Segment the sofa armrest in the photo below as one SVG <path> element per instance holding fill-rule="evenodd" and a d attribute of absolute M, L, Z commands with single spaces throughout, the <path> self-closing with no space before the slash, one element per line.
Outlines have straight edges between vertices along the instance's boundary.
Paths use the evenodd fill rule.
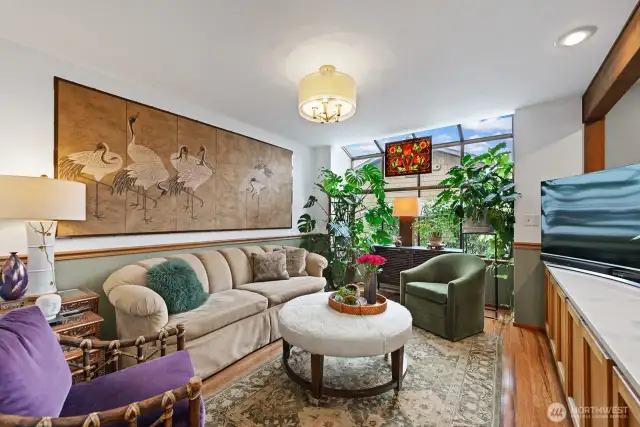
<path fill-rule="evenodd" d="M 127 314 L 135 316 L 142 317 L 165 313 L 168 317 L 168 310 L 166 304 L 160 295 L 145 286 L 133 285 L 121 285 L 112 289 L 108 296 L 109 301 L 119 310 Z"/>
<path fill-rule="evenodd" d="M 119 338 L 128 338 L 151 334 L 155 333 L 168 324 L 168 310 L 165 302 L 156 292 L 144 286 L 136 285 L 127 285 L 123 284 L 111 290 L 108 295 L 108 300 L 116 307 L 116 318 L 117 334 Z"/>
<path fill-rule="evenodd" d="M 311 276 L 319 277 L 323 277 L 323 270 L 328 267 L 328 262 L 326 258 L 316 253 L 308 253 L 306 260 L 306 272 Z"/>

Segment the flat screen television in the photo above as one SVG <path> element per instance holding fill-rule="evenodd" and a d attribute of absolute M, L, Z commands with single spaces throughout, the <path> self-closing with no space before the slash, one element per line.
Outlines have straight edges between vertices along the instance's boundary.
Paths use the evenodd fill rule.
<path fill-rule="evenodd" d="M 592 173 L 545 181 L 541 185 L 542 231 L 542 259 L 558 264 L 580 268 L 625 279 L 640 285 L 640 164 L 636 164 Z"/>

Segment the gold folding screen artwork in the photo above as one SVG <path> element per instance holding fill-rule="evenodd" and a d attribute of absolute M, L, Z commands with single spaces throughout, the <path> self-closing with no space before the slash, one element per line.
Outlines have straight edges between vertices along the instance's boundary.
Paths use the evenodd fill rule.
<path fill-rule="evenodd" d="M 242 135 L 61 79 L 55 78 L 55 154 L 56 178 L 85 182 L 87 186 L 86 221 L 61 221 L 58 228 L 58 236 L 90 236 L 201 231 L 292 228 L 292 152 Z"/>

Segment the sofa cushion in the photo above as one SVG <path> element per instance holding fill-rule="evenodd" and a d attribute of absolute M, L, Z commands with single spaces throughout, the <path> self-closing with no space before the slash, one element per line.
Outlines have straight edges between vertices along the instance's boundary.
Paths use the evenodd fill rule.
<path fill-rule="evenodd" d="M 152 397 L 185 385 L 194 374 L 194 370 L 191 360 L 187 351 L 181 351 L 134 366 L 105 376 L 98 377 L 90 381 L 76 384 L 72 387 L 62 410 L 61 416 L 65 417 L 83 415 L 120 407 Z M 189 408 L 188 399 L 183 399 L 175 403 L 173 410 L 173 426 L 189 427 Z M 138 425 L 151 425 L 162 413 L 162 408 L 144 412 L 138 419 Z M 204 425 L 204 406 L 201 400 L 201 425 Z M 117 425 L 127 426 L 127 422 L 123 421 Z"/>
<path fill-rule="evenodd" d="M 308 273 L 306 271 L 306 258 L 308 254 L 307 250 L 303 248 L 299 248 L 295 247 L 285 246 L 284 248 L 286 252 L 286 261 L 287 271 L 290 277 L 308 276 Z"/>
<path fill-rule="evenodd" d="M 71 385 L 71 374 L 57 339 L 38 307 L 33 306 L 28 308 L 14 310 L 0 317 L 0 389 L 0 412 L 5 414 L 38 417 L 59 417 Z"/>
<path fill-rule="evenodd" d="M 247 283 L 253 282 L 253 276 L 250 259 L 242 249 L 238 248 L 219 249 L 219 253 L 223 255 L 229 266 L 231 272 L 233 288 L 236 288 Z"/>
<path fill-rule="evenodd" d="M 209 294 L 203 290 L 202 284 L 199 280 L 195 272 L 186 260 L 180 259 L 171 259 L 152 267 L 147 271 L 147 282 L 149 288 L 160 295 L 165 302 L 169 314 L 174 314 L 192 310 L 202 305 L 207 299 Z"/>
<path fill-rule="evenodd" d="M 169 316 L 169 321 L 166 327 L 174 327 L 179 323 L 185 324 L 186 328 L 186 339 L 187 343 L 192 340 L 200 337 L 222 328 L 241 319 L 254 315 L 266 309 L 268 305 L 268 301 L 265 297 L 255 293 L 235 289 L 220 292 L 210 295 L 208 300 L 202 305 L 194 310 Z"/>
<path fill-rule="evenodd" d="M 233 289 L 231 271 L 229 265 L 223 255 L 218 251 L 213 250 L 197 253 L 195 254 L 204 266 L 208 277 L 209 288 L 208 292 L 212 294 L 218 292 Z"/>
<path fill-rule="evenodd" d="M 283 280 L 289 279 L 289 275 L 287 271 L 287 265 L 286 252 L 282 250 L 260 254 L 255 253 L 251 254 L 251 260 L 253 272 L 253 281 L 256 282 Z"/>
<path fill-rule="evenodd" d="M 406 292 L 409 294 L 435 302 L 441 304 L 447 304 L 448 284 L 444 283 L 422 282 L 410 282 L 406 284 Z"/>
<path fill-rule="evenodd" d="M 267 282 L 260 282 L 250 283 L 240 286 L 239 289 L 254 292 L 267 298 L 269 303 L 269 307 L 281 304 L 300 296 L 323 291 L 326 284 L 326 279 L 317 277 L 307 276 L 305 277 L 295 277 L 288 280 L 284 280 Z"/>

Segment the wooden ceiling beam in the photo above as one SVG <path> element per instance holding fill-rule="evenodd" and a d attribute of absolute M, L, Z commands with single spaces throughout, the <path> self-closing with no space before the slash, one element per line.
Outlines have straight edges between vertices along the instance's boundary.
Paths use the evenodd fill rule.
<path fill-rule="evenodd" d="M 634 9 L 628 20 L 587 89 L 583 96 L 583 123 L 592 123 L 603 119 L 612 108 L 640 78 L 640 1 Z"/>

